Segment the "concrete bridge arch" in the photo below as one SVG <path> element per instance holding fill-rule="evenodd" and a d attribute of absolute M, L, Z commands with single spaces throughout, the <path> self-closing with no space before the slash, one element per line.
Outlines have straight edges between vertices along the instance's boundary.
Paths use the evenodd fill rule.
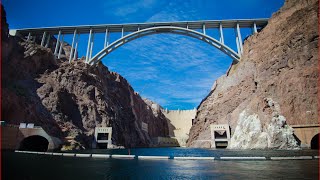
<path fill-rule="evenodd" d="M 96 54 L 96 55 L 89 60 L 89 64 L 94 64 L 100 61 L 106 56 L 113 51 L 125 44 L 133 40 L 146 36 L 156 34 L 167 33 L 185 35 L 202 41 L 218 49 L 230 57 L 235 61 L 238 62 L 240 58 L 240 54 L 239 54 L 223 43 L 223 42 L 216 39 L 198 31 L 182 27 L 168 26 L 158 26 L 156 27 L 147 28 L 145 29 L 136 31 L 129 34 L 120 38 L 109 45 Z"/>
<path fill-rule="evenodd" d="M 73 34 L 71 46 L 71 51 L 69 55 L 69 63 L 73 60 L 78 60 L 77 56 L 79 40 L 81 34 L 88 34 L 87 48 L 86 52 L 85 63 L 94 64 L 100 61 L 103 57 L 124 44 L 135 39 L 152 34 L 163 33 L 170 33 L 186 35 L 203 41 L 217 48 L 232 58 L 236 62 L 240 61 L 240 58 L 243 52 L 242 37 L 240 29 L 249 28 L 252 30 L 252 34 L 256 33 L 268 24 L 268 19 L 263 18 L 261 19 L 238 19 L 216 20 L 181 21 L 173 22 L 156 22 L 138 23 L 116 24 L 85 25 L 75 26 L 68 26 L 46 27 L 34 28 L 16 29 L 10 30 L 9 34 L 15 36 L 17 35 L 29 41 L 35 42 L 38 36 L 41 40 L 40 46 L 49 47 L 51 37 L 57 34 L 57 39 L 53 48 L 54 55 L 59 59 L 62 57 L 61 55 L 63 47 L 65 43 L 64 36 Z M 93 54 L 94 38 L 94 34 L 101 34 L 101 33 L 105 34 L 104 43 L 104 48 L 96 55 Z M 236 45 L 236 49 L 233 49 L 225 44 L 224 39 L 227 38 L 232 38 Z M 205 32 L 208 30 L 219 30 L 219 41 Z M 114 34 L 119 32 L 122 36 L 110 44 L 109 45 L 110 34 Z M 224 36 L 224 30 L 233 28 L 235 37 Z M 126 35 L 125 33 L 130 33 Z"/>

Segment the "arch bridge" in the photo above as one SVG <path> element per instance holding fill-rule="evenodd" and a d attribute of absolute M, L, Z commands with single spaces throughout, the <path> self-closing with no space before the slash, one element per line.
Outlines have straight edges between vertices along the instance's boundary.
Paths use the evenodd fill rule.
<path fill-rule="evenodd" d="M 71 46 L 71 51 L 69 57 L 69 62 L 76 59 L 76 55 L 78 50 L 79 37 L 83 34 L 88 34 L 86 57 L 85 63 L 94 64 L 102 60 L 102 58 L 106 56 L 113 51 L 124 44 L 138 38 L 152 34 L 165 33 L 181 34 L 198 39 L 213 46 L 229 56 L 236 62 L 240 61 L 241 54 L 243 53 L 241 30 L 243 28 L 252 28 L 252 34 L 256 33 L 260 29 L 267 25 L 268 19 L 237 19 L 233 20 L 209 20 L 191 21 L 169 22 L 145 23 L 117 24 L 90 25 L 76 26 L 45 27 L 39 28 L 31 28 L 11 30 L 10 35 L 17 35 L 22 37 L 29 41 L 35 41 L 35 39 L 41 37 L 41 46 L 48 47 L 49 41 L 53 35 L 57 36 L 57 42 L 55 43 L 54 54 L 57 58 L 60 58 L 65 35 L 73 34 Z M 235 41 L 237 49 L 233 49 L 229 46 L 225 44 L 224 37 L 224 30 L 229 28 L 234 29 L 235 35 Z M 94 55 L 92 55 L 94 43 L 94 35 L 100 33 L 104 33 L 104 40 L 103 49 Z M 209 29 L 218 29 L 220 38 L 219 40 L 205 33 Z M 110 33 L 121 33 L 121 36 L 116 40 L 110 43 Z"/>

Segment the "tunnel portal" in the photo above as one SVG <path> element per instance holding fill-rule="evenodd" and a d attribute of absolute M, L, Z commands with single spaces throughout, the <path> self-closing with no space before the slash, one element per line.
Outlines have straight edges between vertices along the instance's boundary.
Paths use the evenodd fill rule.
<path fill-rule="evenodd" d="M 19 150 L 24 151 L 33 151 L 44 152 L 48 150 L 49 141 L 45 138 L 41 136 L 35 135 L 34 136 L 30 136 L 22 140 L 20 144 Z"/>
<path fill-rule="evenodd" d="M 311 141 L 311 149 L 319 149 L 319 134 L 318 134 L 314 136 Z"/>

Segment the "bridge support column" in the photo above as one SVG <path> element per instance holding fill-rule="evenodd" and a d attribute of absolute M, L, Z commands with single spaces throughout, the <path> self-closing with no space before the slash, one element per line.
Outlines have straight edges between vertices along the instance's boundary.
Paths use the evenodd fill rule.
<path fill-rule="evenodd" d="M 90 52 L 89 59 L 91 59 L 93 50 L 94 40 L 94 34 L 92 34 L 92 37 L 90 47 Z"/>
<path fill-rule="evenodd" d="M 64 43 L 64 36 L 63 34 L 60 42 L 60 46 L 58 55 L 58 59 L 60 59 L 62 50 Z"/>
<path fill-rule="evenodd" d="M 61 34 L 61 30 L 60 30 L 58 35 L 55 48 L 54 53 L 54 55 L 57 55 L 58 51 L 59 43 Z"/>
<path fill-rule="evenodd" d="M 92 37 L 92 29 L 90 29 L 88 40 L 87 50 L 86 54 L 86 58 L 85 62 L 88 63 L 89 61 L 90 49 L 91 43 L 92 39 L 91 41 Z"/>
<path fill-rule="evenodd" d="M 50 33 L 49 35 L 48 33 L 46 42 L 45 47 L 48 48 L 49 47 L 50 37 Z"/>
<path fill-rule="evenodd" d="M 28 34 L 27 41 L 30 41 L 31 35 L 30 31 Z"/>
<path fill-rule="evenodd" d="M 224 43 L 223 29 L 221 22 L 219 26 L 220 36 L 220 41 L 223 45 Z"/>
<path fill-rule="evenodd" d="M 106 28 L 105 39 L 104 44 L 104 48 L 106 48 L 109 44 L 109 32 L 108 28 Z"/>
<path fill-rule="evenodd" d="M 237 36 L 239 45 L 240 53 L 238 54 L 242 55 L 243 50 L 242 43 L 242 39 L 240 30 L 239 23 L 237 23 L 237 28 L 236 26 L 237 30 Z"/>
<path fill-rule="evenodd" d="M 257 33 L 257 27 L 255 22 L 254 21 L 253 28 L 254 33 Z"/>
<path fill-rule="evenodd" d="M 77 31 L 75 28 L 73 36 L 71 49 L 69 59 L 69 64 L 71 62 L 73 55 L 74 47 L 75 39 Z"/>
<path fill-rule="evenodd" d="M 121 34 L 122 32 L 121 37 L 121 39 L 124 35 L 124 28 L 122 26 Z"/>
<path fill-rule="evenodd" d="M 41 42 L 41 44 L 39 45 L 44 46 L 46 35 L 46 30 L 43 34 Z"/>
<path fill-rule="evenodd" d="M 239 40 L 237 36 L 236 37 L 236 42 L 237 48 L 237 52 L 239 56 L 241 55 L 240 50 L 239 44 Z"/>
<path fill-rule="evenodd" d="M 203 24 L 203 34 L 207 35 L 206 34 L 206 31 L 205 24 Z"/>
<path fill-rule="evenodd" d="M 79 39 L 80 37 L 80 32 L 77 37 L 76 43 L 73 55 L 73 60 L 76 60 L 76 56 L 77 52 Z"/>

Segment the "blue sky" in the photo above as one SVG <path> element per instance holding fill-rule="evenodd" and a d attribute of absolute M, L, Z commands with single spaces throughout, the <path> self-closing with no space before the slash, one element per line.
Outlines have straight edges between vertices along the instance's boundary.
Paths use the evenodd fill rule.
<path fill-rule="evenodd" d="M 212 85 L 217 78 L 224 74 L 232 62 L 231 58 L 209 45 L 186 36 L 170 34 L 157 34 L 137 39 L 124 45 L 104 58 L 103 63 L 112 71 L 118 72 L 128 80 L 133 87 L 142 97 L 146 97 L 158 103 L 165 108 L 172 109 L 191 109 L 198 106 L 201 101 L 209 92 Z M 235 19 L 260 18 L 268 18 L 283 5 L 284 0 L 223 0 L 138 0 L 134 1 L 126 0 L 96 0 L 92 1 L 70 0 L 57 0 L 53 1 L 39 0 L 1 0 L 7 12 L 7 17 L 10 29 L 34 27 L 54 26 L 120 23 L 175 21 L 208 20 Z M 234 29 L 229 29 L 224 32 L 226 44 L 235 50 Z M 102 33 L 95 36 L 94 54 L 102 49 L 104 38 Z M 80 36 L 79 55 L 85 55 L 88 36 Z M 219 39 L 218 30 L 207 30 L 207 34 Z M 241 34 L 243 39 L 251 33 L 251 29 L 242 29 Z M 119 35 L 115 34 L 110 37 L 111 41 L 117 39 Z M 66 36 L 65 40 L 71 43 L 71 36 Z"/>

